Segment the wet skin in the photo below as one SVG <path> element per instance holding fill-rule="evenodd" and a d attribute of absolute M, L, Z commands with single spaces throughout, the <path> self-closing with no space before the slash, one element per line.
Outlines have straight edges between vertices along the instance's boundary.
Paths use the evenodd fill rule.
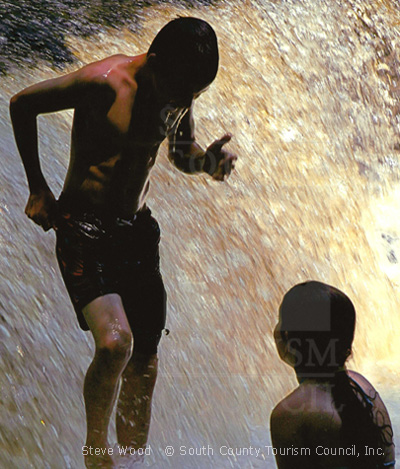
<path fill-rule="evenodd" d="M 182 97 L 175 91 L 169 97 L 163 88 L 162 78 L 155 77 L 150 63 L 157 59 L 144 54 L 136 57 L 117 55 L 89 65 L 75 72 L 65 76 L 33 85 L 12 98 L 10 107 L 16 141 L 25 166 L 31 191 L 26 210 L 27 215 L 46 230 L 53 226 L 56 209 L 55 200 L 40 170 L 37 151 L 36 115 L 71 108 L 75 110 L 72 132 L 70 163 L 63 190 L 64 194 L 96 213 L 105 213 L 109 216 L 130 217 L 144 206 L 149 185 L 148 178 L 161 142 L 168 136 L 170 143 L 169 159 L 180 169 L 188 173 L 202 172 L 206 153 L 195 143 L 192 113 L 193 101 L 204 89 L 194 89 Z M 213 164 L 208 169 L 214 179 L 223 180 L 234 166 L 236 157 L 221 147 L 231 139 L 227 133 L 208 147 L 208 152 L 213 155 Z"/>

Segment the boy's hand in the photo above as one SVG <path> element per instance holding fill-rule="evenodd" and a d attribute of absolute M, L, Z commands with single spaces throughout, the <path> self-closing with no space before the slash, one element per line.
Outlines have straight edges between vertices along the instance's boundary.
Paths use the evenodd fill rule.
<path fill-rule="evenodd" d="M 55 222 L 57 210 L 57 202 L 52 192 L 48 189 L 46 190 L 42 190 L 30 194 L 27 205 L 25 209 L 25 214 L 37 224 L 43 228 L 46 231 L 55 226 Z"/>
<path fill-rule="evenodd" d="M 212 176 L 214 180 L 223 181 L 226 175 L 228 177 L 234 168 L 237 157 L 231 153 L 221 148 L 232 139 L 230 134 L 226 134 L 220 139 L 215 141 L 207 148 L 203 170 Z"/>

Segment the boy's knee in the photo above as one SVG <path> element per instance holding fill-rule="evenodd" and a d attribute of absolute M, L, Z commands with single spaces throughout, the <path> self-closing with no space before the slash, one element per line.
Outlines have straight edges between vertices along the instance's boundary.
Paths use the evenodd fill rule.
<path fill-rule="evenodd" d="M 131 332 L 122 330 L 120 331 L 115 331 L 111 330 L 106 333 L 102 338 L 100 342 L 97 346 L 97 351 L 103 358 L 107 358 L 113 361 L 120 361 L 125 362 L 131 357 L 133 348 L 133 337 Z"/>

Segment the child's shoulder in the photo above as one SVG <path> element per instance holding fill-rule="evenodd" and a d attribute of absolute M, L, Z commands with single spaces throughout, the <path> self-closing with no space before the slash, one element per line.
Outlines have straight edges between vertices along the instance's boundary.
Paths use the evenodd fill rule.
<path fill-rule="evenodd" d="M 318 413 L 319 422 L 324 423 L 324 414 L 328 420 L 332 421 L 332 417 L 336 412 L 332 399 L 331 388 L 329 384 L 309 382 L 310 383 L 304 383 L 298 387 L 276 405 L 272 412 L 271 417 L 275 422 L 288 422 L 297 427 L 303 427 L 309 424 L 315 425 L 315 417 Z"/>
<path fill-rule="evenodd" d="M 299 417 L 304 418 L 304 413 L 315 407 L 315 390 L 313 386 L 301 385 L 296 388 L 276 405 L 271 414 L 271 418 L 278 419 L 287 419 L 289 418 L 293 421 Z"/>

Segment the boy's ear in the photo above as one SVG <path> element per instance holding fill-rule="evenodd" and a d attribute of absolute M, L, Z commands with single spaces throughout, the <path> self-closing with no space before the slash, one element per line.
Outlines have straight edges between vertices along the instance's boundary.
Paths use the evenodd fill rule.
<path fill-rule="evenodd" d="M 146 61 L 149 66 L 153 71 L 155 70 L 155 66 L 157 62 L 157 58 L 155 53 L 152 53 L 148 55 Z"/>

